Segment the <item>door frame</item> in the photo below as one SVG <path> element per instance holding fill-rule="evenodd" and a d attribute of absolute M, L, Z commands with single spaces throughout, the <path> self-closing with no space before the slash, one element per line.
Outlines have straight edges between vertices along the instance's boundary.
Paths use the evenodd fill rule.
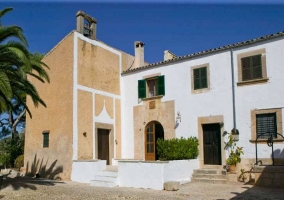
<path fill-rule="evenodd" d="M 198 131 L 199 149 L 199 156 L 200 168 L 208 168 L 223 169 L 223 167 L 226 163 L 226 157 L 224 147 L 225 147 L 223 134 L 222 134 L 224 131 L 224 125 L 223 127 L 224 122 L 223 115 L 216 115 L 218 116 L 199 117 L 198 118 Z M 203 135 L 203 130 L 202 125 L 205 124 L 215 124 L 218 123 L 220 124 L 220 128 L 221 140 L 220 139 L 221 145 L 221 165 L 210 165 L 204 164 L 204 154 Z"/>
<path fill-rule="evenodd" d="M 112 124 L 108 124 L 96 122 L 95 125 L 95 135 L 94 140 L 95 140 L 93 144 L 94 144 L 94 148 L 95 152 L 94 159 L 98 159 L 98 129 L 108 129 L 109 131 L 109 165 L 112 165 L 112 159 L 114 159 L 115 152 L 113 151 L 115 150 L 114 145 L 114 126 Z"/>

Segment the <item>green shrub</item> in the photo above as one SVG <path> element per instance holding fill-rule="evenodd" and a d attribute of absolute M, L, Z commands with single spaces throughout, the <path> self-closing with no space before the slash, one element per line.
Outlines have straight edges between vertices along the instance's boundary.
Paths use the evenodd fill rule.
<path fill-rule="evenodd" d="M 4 153 L 0 153 L 0 162 L 5 168 L 10 167 L 10 154 Z"/>
<path fill-rule="evenodd" d="M 182 137 L 181 139 L 176 138 L 167 140 L 164 140 L 159 138 L 157 141 L 157 149 L 158 159 L 161 160 L 176 160 L 193 159 L 197 158 L 198 154 L 198 139 L 195 137 L 191 137 L 187 139 L 186 139 Z"/>
<path fill-rule="evenodd" d="M 19 169 L 24 166 L 24 155 L 21 155 L 17 157 L 14 163 L 14 166 Z"/>

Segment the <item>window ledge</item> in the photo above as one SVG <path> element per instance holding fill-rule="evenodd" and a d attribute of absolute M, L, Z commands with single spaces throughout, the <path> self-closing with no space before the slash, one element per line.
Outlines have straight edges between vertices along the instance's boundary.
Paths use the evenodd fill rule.
<path fill-rule="evenodd" d="M 257 142 L 258 143 L 263 143 L 261 144 L 265 143 L 266 144 L 267 143 L 267 139 L 259 139 Z M 273 142 L 275 143 L 284 142 L 284 139 L 274 139 Z M 256 140 L 254 138 L 253 140 L 249 140 L 249 142 L 254 143 L 256 143 Z"/>
<path fill-rule="evenodd" d="M 260 78 L 262 79 L 257 79 L 246 81 L 242 81 L 237 83 L 237 86 L 248 85 L 252 84 L 256 84 L 261 83 L 268 82 L 269 78 Z"/>
<path fill-rule="evenodd" d="M 146 101 L 149 100 L 162 98 L 164 95 L 160 95 L 152 97 L 142 98 L 142 101 Z"/>

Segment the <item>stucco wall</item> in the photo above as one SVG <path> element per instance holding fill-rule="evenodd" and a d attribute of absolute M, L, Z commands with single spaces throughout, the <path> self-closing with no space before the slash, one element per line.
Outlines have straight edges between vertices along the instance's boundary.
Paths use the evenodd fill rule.
<path fill-rule="evenodd" d="M 175 114 L 174 105 L 174 101 L 161 102 L 161 99 L 153 99 L 151 100 L 143 101 L 143 105 L 139 106 L 135 106 L 133 109 L 134 125 L 134 159 L 145 159 L 145 132 L 146 126 L 149 122 L 153 121 L 157 121 L 163 125 L 164 133 L 164 139 L 170 139 L 175 138 L 175 127 L 174 112 Z M 149 109 L 149 103 L 155 101 L 155 109 Z"/>
<path fill-rule="evenodd" d="M 78 160 L 91 159 L 93 158 L 93 125 L 92 127 L 93 122 L 92 117 L 93 113 L 92 109 L 93 109 L 92 93 L 86 91 L 78 90 L 78 108 L 77 106 L 78 112 L 78 122 L 77 120 L 78 126 Z"/>
<path fill-rule="evenodd" d="M 138 101 L 138 81 L 144 77 L 154 74 L 160 74 L 165 76 L 165 96 L 161 97 L 161 102 L 174 101 L 174 109 L 175 111 L 173 119 L 176 119 L 177 112 L 180 112 L 181 120 L 175 130 L 176 137 L 181 137 L 198 136 L 198 117 L 223 116 L 222 129 L 229 132 L 233 129 L 232 81 L 230 50 L 199 56 L 194 58 L 173 63 L 166 64 L 159 66 L 137 71 L 122 75 L 122 94 L 123 98 L 122 105 L 122 121 L 123 131 L 122 140 L 123 144 L 122 153 L 122 158 L 134 158 L 136 145 L 135 140 L 135 120 L 137 115 L 141 115 L 141 113 L 133 112 L 138 106 L 143 106 L 144 101 Z M 284 63 L 283 51 L 284 39 L 275 39 L 268 41 L 259 43 L 249 46 L 233 49 L 234 77 L 235 81 L 234 86 L 236 90 L 236 126 L 240 133 L 238 145 L 244 147 L 244 153 L 243 158 L 255 158 L 255 145 L 251 141 L 251 109 L 264 109 L 279 108 L 283 109 L 284 105 L 282 100 L 284 92 L 282 75 L 284 71 L 281 63 Z M 268 82 L 248 85 L 237 85 L 238 80 L 237 55 L 245 52 L 257 50 L 258 49 L 265 49 Z M 192 84 L 191 77 L 191 68 L 195 66 L 200 66 L 209 64 L 209 84 L 209 89 L 201 93 L 191 93 Z M 271 156 L 271 149 L 267 147 L 266 143 L 261 143 L 258 150 L 259 157 L 268 158 Z M 282 142 L 274 144 L 275 150 L 282 152 L 284 144 Z M 222 155 L 227 152 L 222 148 Z M 225 158 L 221 163 L 225 165 Z M 225 141 L 224 137 L 221 141 Z"/>
<path fill-rule="evenodd" d="M 98 159 L 98 142 L 97 129 L 100 128 L 110 130 L 109 141 L 109 153 L 110 165 L 112 159 L 116 158 L 116 152 L 120 153 L 120 117 L 120 74 L 122 66 L 122 57 L 121 52 L 110 47 L 101 42 L 95 40 L 91 40 L 76 32 L 75 37 L 75 43 L 76 49 L 74 67 L 75 74 L 74 77 L 74 103 L 73 107 L 74 111 L 74 138 L 73 142 L 74 146 L 73 155 L 73 160 L 92 159 Z M 82 135 L 86 132 L 87 136 Z"/>
<path fill-rule="evenodd" d="M 63 179 L 70 179 L 72 160 L 72 134 L 73 130 L 72 125 L 72 119 L 73 111 L 72 106 L 73 96 L 73 41 L 74 33 L 71 33 L 58 44 L 54 49 L 49 52 L 43 60 L 51 69 L 47 71 L 50 77 L 50 84 L 46 83 L 44 84 L 33 78 L 29 77 L 29 80 L 34 84 L 43 100 L 45 101 L 47 108 L 40 105 L 38 108 L 35 108 L 30 98 L 27 98 L 27 104 L 32 113 L 32 120 L 27 114 L 26 121 L 25 148 L 25 165 L 27 171 L 30 172 L 33 167 L 32 174 L 37 173 L 42 162 L 42 167 L 46 164 L 46 170 L 50 169 L 52 171 L 63 167 L 63 171 L 59 176 Z M 49 148 L 43 148 L 43 139 L 42 132 L 49 129 L 50 135 Z M 53 163 L 55 167 L 51 167 Z"/>
<path fill-rule="evenodd" d="M 73 161 L 72 165 L 72 169 L 71 180 L 74 181 L 84 183 L 90 183 L 90 182 L 99 171 L 107 169 L 106 168 L 106 161 L 102 160 L 91 160 L 79 161 L 75 160 L 77 161 Z"/>
<path fill-rule="evenodd" d="M 120 94 L 120 75 L 119 56 L 99 46 L 94 45 L 87 42 L 79 38 L 78 41 L 78 84 L 91 88 L 107 92 L 118 95 Z"/>
<path fill-rule="evenodd" d="M 124 187 L 129 187 L 150 189 L 163 190 L 164 188 L 164 183 L 168 181 L 178 181 L 181 183 L 183 183 L 191 181 L 191 177 L 194 169 L 199 168 L 198 161 L 195 159 L 191 160 L 187 160 L 165 161 L 149 162 L 141 161 L 118 161 L 118 185 Z"/>

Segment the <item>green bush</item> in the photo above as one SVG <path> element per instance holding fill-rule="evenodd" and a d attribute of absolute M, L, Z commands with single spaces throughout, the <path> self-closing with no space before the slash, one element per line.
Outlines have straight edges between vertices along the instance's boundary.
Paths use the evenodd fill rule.
<path fill-rule="evenodd" d="M 161 160 L 176 160 L 193 159 L 197 158 L 198 154 L 198 139 L 195 137 L 191 137 L 187 139 L 186 139 L 182 137 L 181 139 L 176 138 L 167 140 L 164 140 L 159 138 L 157 141 L 157 149 L 158 159 Z"/>
<path fill-rule="evenodd" d="M 5 168 L 10 167 L 10 154 L 4 153 L 0 153 L 0 161 L 1 165 L 5 167 Z"/>
<path fill-rule="evenodd" d="M 21 155 L 17 157 L 14 163 L 14 166 L 19 169 L 24 166 L 24 155 Z"/>

